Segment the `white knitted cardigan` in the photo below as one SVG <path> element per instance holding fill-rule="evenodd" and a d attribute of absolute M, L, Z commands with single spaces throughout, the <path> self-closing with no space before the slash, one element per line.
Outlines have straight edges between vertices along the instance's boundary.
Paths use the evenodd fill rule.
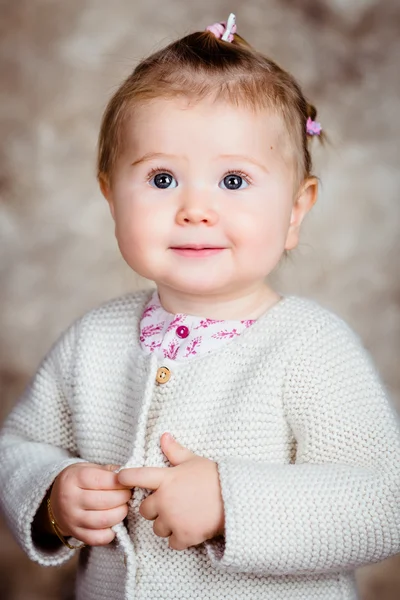
<path fill-rule="evenodd" d="M 148 492 L 136 489 L 127 520 L 116 527 L 116 541 L 105 547 L 85 548 L 80 554 L 77 583 L 77 600 L 180 599 L 347 600 L 356 598 L 354 570 L 357 566 L 379 560 L 400 551 L 400 443 L 399 420 L 357 338 L 342 321 L 311 301 L 287 296 L 262 316 L 251 328 L 219 350 L 187 361 L 159 361 L 141 351 L 138 336 L 140 317 L 151 292 L 145 291 L 115 300 L 91 312 L 74 324 L 51 349 L 24 395 L 5 422 L 0 441 L 0 500 L 13 534 L 30 557 L 43 565 L 60 565 L 74 553 L 61 545 L 52 550 L 33 542 L 31 524 L 47 490 L 58 473 L 68 465 L 81 460 L 104 464 L 168 466 L 159 446 L 160 435 L 167 430 L 192 451 L 218 462 L 226 521 L 226 535 L 180 552 L 168 549 L 168 540 L 154 536 L 151 523 L 140 516 L 137 508 Z M 167 365 L 173 374 L 166 384 L 157 384 L 155 380 L 158 367 Z"/>

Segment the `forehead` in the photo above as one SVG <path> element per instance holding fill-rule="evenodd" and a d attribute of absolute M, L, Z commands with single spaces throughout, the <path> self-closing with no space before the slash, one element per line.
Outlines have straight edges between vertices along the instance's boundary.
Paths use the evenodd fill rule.
<path fill-rule="evenodd" d="M 193 154 L 206 151 L 218 154 L 227 154 L 233 150 L 248 153 L 261 155 L 272 150 L 281 151 L 287 144 L 287 135 L 282 118 L 278 113 L 269 109 L 253 109 L 233 105 L 225 101 L 208 98 L 196 101 L 183 97 L 171 99 L 156 99 L 134 106 L 124 124 L 123 133 L 124 145 L 132 149 L 138 149 L 142 152 L 153 151 L 155 143 L 160 151 L 174 153 L 179 147 L 179 152 Z"/>

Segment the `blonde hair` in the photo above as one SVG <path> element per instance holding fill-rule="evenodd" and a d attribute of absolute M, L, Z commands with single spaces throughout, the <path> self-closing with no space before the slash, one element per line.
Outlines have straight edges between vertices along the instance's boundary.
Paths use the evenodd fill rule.
<path fill-rule="evenodd" d="M 152 99 L 182 96 L 197 100 L 210 96 L 227 101 L 235 105 L 258 109 L 269 108 L 281 115 L 289 135 L 291 146 L 295 152 L 297 174 L 301 181 L 311 175 L 312 163 L 306 128 L 307 117 L 316 118 L 316 109 L 308 103 L 294 77 L 274 62 L 255 50 L 240 36 L 235 34 L 232 43 L 222 41 L 209 31 L 190 34 L 170 44 L 141 62 L 119 88 L 110 100 L 103 115 L 99 138 L 97 167 L 99 176 L 110 178 L 123 142 L 123 126 L 135 106 Z"/>

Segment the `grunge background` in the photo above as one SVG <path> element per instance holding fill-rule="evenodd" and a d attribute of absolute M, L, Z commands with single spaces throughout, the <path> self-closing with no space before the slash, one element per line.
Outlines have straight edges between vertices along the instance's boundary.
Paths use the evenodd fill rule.
<path fill-rule="evenodd" d="M 0 119 L 0 418 L 6 415 L 52 342 L 79 315 L 109 298 L 147 284 L 131 273 L 118 254 L 108 209 L 96 186 L 95 157 L 99 121 L 108 98 L 140 59 L 175 38 L 236 13 L 239 31 L 249 42 L 297 76 L 310 100 L 317 105 L 320 119 L 331 141 L 324 149 L 315 144 L 315 170 L 322 182 L 319 202 L 308 219 L 300 247 L 280 267 L 274 279 L 281 292 L 301 294 L 314 298 L 346 319 L 367 346 L 396 404 L 400 410 L 400 279 L 399 275 L 400 175 L 398 160 L 400 132 L 400 81 L 398 63 L 400 52 L 400 3 L 396 0 L 216 0 L 193 2 L 185 0 L 68 0 L 0 0 L 0 75 L 2 84 Z M 2 600 L 64 600 L 73 598 L 73 562 L 60 569 L 45 569 L 29 562 L 2 523 L 0 527 L 0 596 Z M 359 571 L 360 597 L 364 600 L 394 600 L 400 598 L 400 556 Z"/>

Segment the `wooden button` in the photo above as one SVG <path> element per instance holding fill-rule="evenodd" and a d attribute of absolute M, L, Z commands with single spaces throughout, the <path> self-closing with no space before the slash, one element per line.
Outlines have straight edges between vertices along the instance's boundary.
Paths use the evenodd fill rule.
<path fill-rule="evenodd" d="M 168 382 L 171 376 L 171 374 L 170 370 L 166 367 L 160 367 L 157 372 L 156 376 L 156 380 L 158 384 L 163 384 Z"/>

